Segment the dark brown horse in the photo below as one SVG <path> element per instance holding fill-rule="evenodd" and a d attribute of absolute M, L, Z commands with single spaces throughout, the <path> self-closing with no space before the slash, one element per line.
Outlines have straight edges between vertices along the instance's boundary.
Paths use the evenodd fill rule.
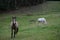
<path fill-rule="evenodd" d="M 15 38 L 16 33 L 17 35 L 18 29 L 18 24 L 16 20 L 16 17 L 14 17 L 16 16 L 12 17 L 11 26 L 11 38 Z"/>

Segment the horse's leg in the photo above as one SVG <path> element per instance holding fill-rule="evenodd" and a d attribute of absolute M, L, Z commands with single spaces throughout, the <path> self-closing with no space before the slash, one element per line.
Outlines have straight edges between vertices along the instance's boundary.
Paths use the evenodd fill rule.
<path fill-rule="evenodd" d="M 15 39 L 16 31 L 16 30 L 14 30 L 14 37 Z"/>
<path fill-rule="evenodd" d="M 17 33 L 18 31 L 18 29 L 17 27 L 14 31 L 14 38 Z"/>
<path fill-rule="evenodd" d="M 16 35 L 18 31 L 18 28 L 16 28 Z"/>
<path fill-rule="evenodd" d="M 11 38 L 13 38 L 13 29 L 11 29 Z"/>

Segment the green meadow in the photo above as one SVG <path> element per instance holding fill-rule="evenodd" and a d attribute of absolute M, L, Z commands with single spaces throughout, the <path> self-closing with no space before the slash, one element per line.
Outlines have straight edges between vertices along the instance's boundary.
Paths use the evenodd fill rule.
<path fill-rule="evenodd" d="M 13 12 L 6 13 L 0 14 L 0 40 L 14 40 L 12 39 L 11 38 L 11 33 L 10 28 L 11 30 L 10 26 L 11 18 L 12 16 L 16 16 L 17 18 L 17 19 L 19 26 L 18 25 L 19 29 L 19 30 L 16 36 L 17 37 L 13 39 L 16 40 L 60 40 L 60 2 L 58 1 L 48 1 L 48 2 L 34 6 L 30 7 L 22 8 Z M 47 22 L 47 24 L 38 23 L 37 19 L 39 18 L 42 17 L 46 18 Z M 35 21 L 30 21 L 33 20 Z M 13 14 L 12 15 L 12 13 L 13 13 Z"/>

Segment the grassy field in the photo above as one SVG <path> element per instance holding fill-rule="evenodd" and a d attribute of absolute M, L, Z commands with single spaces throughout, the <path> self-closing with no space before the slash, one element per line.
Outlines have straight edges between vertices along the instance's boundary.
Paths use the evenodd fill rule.
<path fill-rule="evenodd" d="M 17 16 L 17 20 L 19 24 L 19 30 L 18 34 L 17 34 L 15 39 L 14 40 L 60 40 L 60 2 L 56 1 L 55 2 L 53 1 L 52 2 L 48 2 L 41 5 L 43 6 L 40 5 L 42 4 L 35 6 L 25 8 L 21 8 L 21 9 L 17 11 L 4 14 L 0 14 L 0 40 L 13 40 L 13 39 L 10 38 L 10 32 L 11 34 L 10 27 L 11 16 L 15 15 L 13 16 Z M 37 18 L 39 18 L 40 17 L 45 17 L 47 21 L 48 24 L 44 25 L 46 24 L 40 24 L 42 23 L 38 24 L 37 22 Z M 27 16 L 28 12 L 30 15 L 30 12 L 32 16 Z M 30 22 L 30 20 L 36 20 L 34 22 Z M 13 14 L 12 15 L 12 13 L 13 13 Z M 15 13 L 15 14 L 14 15 L 14 13 Z"/>

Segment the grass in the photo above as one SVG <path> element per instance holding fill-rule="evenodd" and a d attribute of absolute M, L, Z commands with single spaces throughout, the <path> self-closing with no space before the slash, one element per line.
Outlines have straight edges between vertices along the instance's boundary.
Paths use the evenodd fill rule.
<path fill-rule="evenodd" d="M 60 2 L 54 2 L 54 1 L 53 2 L 49 2 L 49 1 L 47 2 L 45 7 L 43 7 L 43 9 L 41 13 L 40 5 L 34 6 L 34 7 L 30 7 L 30 9 L 28 8 L 27 9 L 23 10 L 23 12 L 18 11 L 15 14 L 10 14 L 9 12 L 8 14 L 0 14 L 0 40 L 13 40 L 10 38 L 10 33 L 12 32 L 10 31 L 10 25 L 9 25 L 11 20 L 11 16 L 13 16 L 13 15 L 17 16 L 17 20 L 19 24 L 19 31 L 18 34 L 16 35 L 16 38 L 14 40 L 60 40 Z M 45 24 L 41 24 L 41 23 L 39 24 L 37 23 L 37 18 L 39 18 L 39 17 L 45 17 L 47 20 L 48 24 L 46 25 Z M 32 13 L 33 15 L 32 16 L 26 16 L 27 14 L 24 14 L 24 13 Z M 35 20 L 35 22 L 30 22 L 30 20 Z M 37 8 L 37 10 L 34 10 L 35 7 Z M 41 5 L 44 6 L 44 4 Z M 40 10 L 40 11 L 37 11 L 37 10 Z M 26 12 L 25 10 L 27 10 Z M 21 15 L 20 13 L 22 13 Z M 32 9 L 32 8 L 34 8 Z M 31 10 L 33 10 L 31 11 Z"/>

